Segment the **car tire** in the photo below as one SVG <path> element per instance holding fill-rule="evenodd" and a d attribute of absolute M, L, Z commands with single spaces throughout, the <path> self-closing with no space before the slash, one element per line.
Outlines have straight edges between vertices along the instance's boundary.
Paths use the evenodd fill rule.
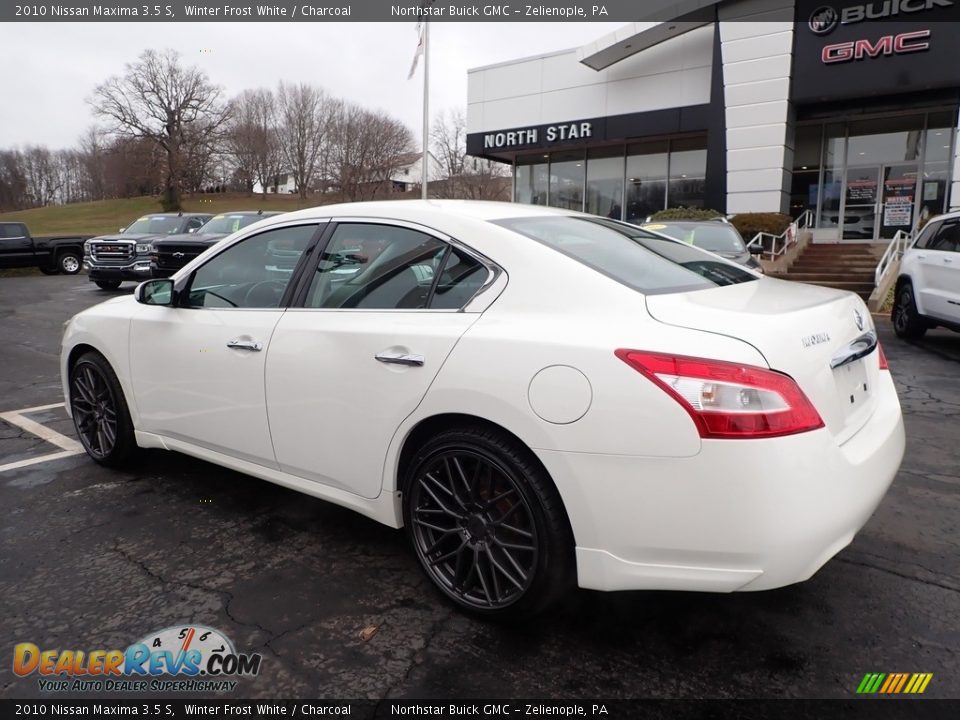
<path fill-rule="evenodd" d="M 91 351 L 80 356 L 69 370 L 69 385 L 71 412 L 77 434 L 88 455 L 99 464 L 109 467 L 118 467 L 126 464 L 133 458 L 137 451 L 133 425 L 121 386 L 113 369 L 102 355 Z"/>
<path fill-rule="evenodd" d="M 95 282 L 98 287 L 103 290 L 114 290 L 118 289 L 121 285 L 121 281 L 117 280 L 97 280 Z"/>
<path fill-rule="evenodd" d="M 40 271 L 45 275 L 51 276 L 60 274 L 60 270 L 56 267 L 39 267 Z"/>
<path fill-rule="evenodd" d="M 67 275 L 74 275 L 79 273 L 82 268 L 82 258 L 78 252 L 70 250 L 61 252 L 58 256 L 57 263 L 60 272 Z"/>
<path fill-rule="evenodd" d="M 923 318 L 919 315 L 916 305 L 912 283 L 904 282 L 897 289 L 891 316 L 891 320 L 896 335 L 903 339 L 918 339 L 924 335 L 928 327 Z"/>
<path fill-rule="evenodd" d="M 403 484 L 403 507 L 406 532 L 422 570 L 441 592 L 461 608 L 482 616 L 501 618 L 525 618 L 547 610 L 575 586 L 574 544 L 568 518 L 557 490 L 540 463 L 528 449 L 507 433 L 491 428 L 476 426 L 445 430 L 427 441 L 410 460 Z"/>

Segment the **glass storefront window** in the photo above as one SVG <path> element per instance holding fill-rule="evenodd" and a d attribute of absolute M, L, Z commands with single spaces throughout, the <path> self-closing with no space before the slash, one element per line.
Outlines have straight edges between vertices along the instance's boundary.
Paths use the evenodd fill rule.
<path fill-rule="evenodd" d="M 705 190 L 706 148 L 704 138 L 691 138 L 671 141 L 670 145 L 669 168 L 670 178 L 667 199 L 668 207 L 703 207 Z"/>
<path fill-rule="evenodd" d="M 826 125 L 824 134 L 823 173 L 823 183 L 821 191 L 821 206 L 818 226 L 826 228 L 840 226 L 840 208 L 843 183 L 843 169 L 845 164 L 846 146 L 846 125 L 842 123 L 834 123 Z"/>
<path fill-rule="evenodd" d="M 849 144 L 847 162 L 849 166 L 919 160 L 920 156 L 921 139 L 924 117 L 920 115 L 875 119 L 851 122 L 849 126 Z"/>
<path fill-rule="evenodd" d="M 621 220 L 622 214 L 624 175 L 624 150 L 622 146 L 606 148 L 588 151 L 587 160 L 586 213 Z"/>
<path fill-rule="evenodd" d="M 579 211 L 583 211 L 585 164 L 584 151 L 553 153 L 550 158 L 549 171 L 550 182 L 549 191 L 549 205 L 559 208 Z"/>
<path fill-rule="evenodd" d="M 548 172 L 547 167 L 547 155 L 537 155 L 517 158 L 515 173 L 515 201 L 519 203 L 538 205 L 547 205 Z"/>
<path fill-rule="evenodd" d="M 641 222 L 649 215 L 666 207 L 667 170 L 668 166 L 668 143 L 663 141 L 635 144 L 627 147 L 626 171 L 626 197 L 625 220 L 629 222 Z"/>
<path fill-rule="evenodd" d="M 797 218 L 806 210 L 816 211 L 818 200 L 820 161 L 822 145 L 822 124 L 807 126 L 796 127 L 795 137 L 794 164 L 792 178 L 790 212 L 793 218 Z"/>

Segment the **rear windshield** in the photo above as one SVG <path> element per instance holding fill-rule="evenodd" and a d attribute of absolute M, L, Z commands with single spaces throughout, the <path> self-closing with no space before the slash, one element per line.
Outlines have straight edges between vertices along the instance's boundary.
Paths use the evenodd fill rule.
<path fill-rule="evenodd" d="M 232 233 L 262 219 L 265 216 L 253 214 L 251 215 L 229 214 L 227 215 L 218 215 L 209 220 L 198 232 L 201 234 L 227 234 Z"/>
<path fill-rule="evenodd" d="M 652 234 L 632 225 L 602 218 L 591 218 L 575 216 L 537 216 L 494 221 L 499 225 L 542 243 L 631 288 L 646 294 L 690 291 L 757 280 L 756 276 L 734 264 L 726 262 L 687 244 Z"/>
<path fill-rule="evenodd" d="M 741 254 L 746 252 L 745 245 L 738 231 L 730 225 L 718 222 L 713 224 L 688 224 L 684 223 L 654 224 L 645 225 L 644 228 L 661 233 L 712 252 L 721 253 Z"/>

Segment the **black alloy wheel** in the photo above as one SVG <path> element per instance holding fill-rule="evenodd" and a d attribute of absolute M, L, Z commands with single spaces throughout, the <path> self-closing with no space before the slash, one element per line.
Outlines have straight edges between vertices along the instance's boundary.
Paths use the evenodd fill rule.
<path fill-rule="evenodd" d="M 572 585 L 572 542 L 569 538 L 569 526 L 556 490 L 538 465 L 504 435 L 476 428 L 447 432 L 430 441 L 418 455 L 407 480 L 404 500 L 406 525 L 414 550 L 423 569 L 438 588 L 463 608 L 485 615 L 528 615 L 543 609 Z"/>
<path fill-rule="evenodd" d="M 71 411 L 76 431 L 88 455 L 98 463 L 109 466 L 118 466 L 130 457 L 136 447 L 131 419 L 116 375 L 102 356 L 93 352 L 88 352 L 79 358 L 70 371 L 70 395 Z"/>
<path fill-rule="evenodd" d="M 893 324 L 895 333 L 898 337 L 906 339 L 918 339 L 925 334 L 927 327 L 917 310 L 912 284 L 908 282 L 904 282 L 897 291 L 891 319 Z"/>

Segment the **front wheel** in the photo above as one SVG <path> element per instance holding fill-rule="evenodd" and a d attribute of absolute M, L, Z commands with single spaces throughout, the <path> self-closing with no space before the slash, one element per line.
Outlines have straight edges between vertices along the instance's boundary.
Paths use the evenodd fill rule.
<path fill-rule="evenodd" d="M 905 281 L 897 291 L 891 318 L 896 336 L 905 339 L 918 339 L 924 335 L 927 329 L 927 325 L 919 314 L 916 305 L 912 284 Z"/>
<path fill-rule="evenodd" d="M 425 444 L 410 463 L 404 486 L 403 500 L 406 531 L 422 568 L 434 584 L 461 608 L 487 616 L 529 616 L 549 608 L 573 587 L 573 540 L 559 494 L 531 452 L 505 433 L 480 427 L 470 427 L 442 432 Z"/>
<path fill-rule="evenodd" d="M 73 275 L 79 273 L 82 267 L 82 261 L 80 255 L 74 251 L 63 251 L 58 258 L 58 268 L 61 273 L 68 275 Z"/>
<path fill-rule="evenodd" d="M 69 381 L 71 412 L 77 434 L 88 455 L 97 462 L 105 466 L 114 467 L 122 465 L 132 457 L 137 449 L 133 426 L 121 387 L 115 373 L 103 356 L 95 352 L 87 352 L 76 361 L 70 370 Z"/>
<path fill-rule="evenodd" d="M 115 290 L 119 288 L 122 282 L 118 280 L 97 280 L 95 282 L 98 287 L 103 290 Z"/>
<path fill-rule="evenodd" d="M 40 271 L 45 275 L 51 276 L 60 274 L 59 268 L 55 267 L 39 267 Z"/>

